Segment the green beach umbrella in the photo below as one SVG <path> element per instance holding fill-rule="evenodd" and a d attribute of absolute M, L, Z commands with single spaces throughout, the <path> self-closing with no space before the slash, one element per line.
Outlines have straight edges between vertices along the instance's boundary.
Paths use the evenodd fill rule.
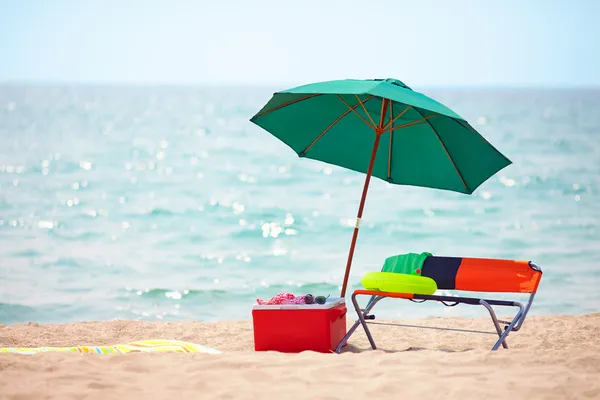
<path fill-rule="evenodd" d="M 497 150 L 465 120 L 447 107 L 427 96 L 411 89 L 399 80 L 390 79 L 354 80 L 350 79 L 314 83 L 276 92 L 263 108 L 249 120 L 266 130 L 293 149 L 299 156 L 318 160 L 366 174 L 363 190 L 349 252 L 341 294 L 344 298 L 370 178 L 374 176 L 393 184 L 427 187 L 469 194 L 495 173 L 510 164 L 510 160 Z"/>

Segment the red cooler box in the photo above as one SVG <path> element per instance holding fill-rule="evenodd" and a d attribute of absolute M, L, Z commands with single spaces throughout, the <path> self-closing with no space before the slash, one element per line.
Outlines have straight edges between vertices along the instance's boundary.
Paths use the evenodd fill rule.
<path fill-rule="evenodd" d="M 265 351 L 269 350 L 292 353 L 304 351 L 313 351 L 327 353 L 334 351 L 346 332 L 346 314 L 347 310 L 344 298 L 334 299 L 329 298 L 325 304 L 297 305 L 255 305 L 252 309 L 255 351 Z"/>

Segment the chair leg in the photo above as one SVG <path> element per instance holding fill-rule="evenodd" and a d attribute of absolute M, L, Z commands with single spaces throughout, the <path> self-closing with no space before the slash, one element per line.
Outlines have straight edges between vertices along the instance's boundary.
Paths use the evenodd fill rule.
<path fill-rule="evenodd" d="M 353 293 L 352 298 L 352 302 L 356 312 L 358 316 L 358 318 L 353 325 L 348 331 L 337 346 L 335 352 L 339 354 L 344 346 L 352 335 L 355 332 L 359 325 L 362 325 L 368 338 L 372 348 L 375 349 L 375 344 L 366 322 L 364 318 L 372 309 L 381 298 L 379 297 L 372 296 L 364 310 L 364 314 L 360 308 L 356 299 L 356 297 Z"/>
<path fill-rule="evenodd" d="M 500 336 L 498 340 L 492 348 L 492 352 L 498 349 L 501 343 L 504 345 L 505 343 L 505 339 L 519 320 L 520 320 L 522 315 L 523 315 L 523 308 L 524 307 L 520 306 L 520 310 L 509 325 L 506 327 L 505 332 L 498 336 Z"/>
<path fill-rule="evenodd" d="M 356 298 L 356 294 L 352 294 L 352 302 L 359 318 L 359 321 L 363 328 L 366 334 L 372 348 L 374 351 L 376 348 L 376 346 L 365 319 L 365 317 L 373 306 L 376 304 L 377 300 L 373 299 L 370 302 L 370 303 L 365 310 L 364 314 L 362 313 L 359 305 Z"/>
<path fill-rule="evenodd" d="M 518 322 L 511 331 L 515 331 L 513 332 L 519 331 L 524 322 L 525 319 L 532 305 L 532 303 L 535 297 L 536 293 L 531 293 L 528 302 L 523 311 L 521 317 Z"/>
<path fill-rule="evenodd" d="M 505 338 L 508 335 L 504 335 L 504 338 L 502 337 L 503 335 L 502 329 L 500 325 L 494 310 L 493 309 L 490 305 L 489 303 L 484 300 L 480 300 L 480 304 L 486 308 L 489 312 L 494 324 L 497 331 L 498 335 L 502 339 L 500 343 L 502 344 L 503 348 L 507 349 L 508 347 Z M 498 348 L 495 346 L 493 346 L 497 348 L 491 350 L 495 350 Z"/>
<path fill-rule="evenodd" d="M 335 352 L 339 354 L 340 352 L 341 354 L 341 350 L 358 327 L 360 324 L 360 320 L 357 320 L 349 330 L 337 346 Z"/>
<path fill-rule="evenodd" d="M 519 310 L 513 319 L 505 329 L 503 333 L 501 328 L 495 312 L 489 303 L 484 300 L 480 300 L 480 304 L 484 306 L 488 310 L 496 328 L 499 338 L 497 342 L 494 345 L 491 350 L 496 351 L 501 344 L 505 349 L 509 348 L 506 342 L 506 338 L 513 329 L 517 323 L 521 320 L 524 314 L 524 308 L 522 304 L 518 302 L 514 302 L 512 306 L 519 307 Z"/>

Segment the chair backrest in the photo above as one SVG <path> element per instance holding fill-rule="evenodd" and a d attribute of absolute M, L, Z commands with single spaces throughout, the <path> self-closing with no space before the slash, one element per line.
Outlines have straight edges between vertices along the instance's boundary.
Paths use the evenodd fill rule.
<path fill-rule="evenodd" d="M 436 281 L 438 289 L 491 292 L 536 293 L 542 274 L 541 268 L 529 261 L 496 259 L 429 256 L 424 261 L 421 275 L 429 277 Z"/>

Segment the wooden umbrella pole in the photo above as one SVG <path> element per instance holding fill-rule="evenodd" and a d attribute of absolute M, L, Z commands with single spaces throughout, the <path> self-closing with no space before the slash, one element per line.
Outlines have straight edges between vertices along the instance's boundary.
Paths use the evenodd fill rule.
<path fill-rule="evenodd" d="M 389 100 L 383 98 L 382 107 L 379 125 L 375 130 L 376 134 L 369 165 L 367 172 L 363 189 L 355 226 L 352 239 L 347 262 L 341 293 L 341 298 L 345 297 L 346 290 L 354 252 L 359 229 L 367 193 L 378 148 L 381 137 L 384 131 L 383 124 L 389 103 Z"/>

